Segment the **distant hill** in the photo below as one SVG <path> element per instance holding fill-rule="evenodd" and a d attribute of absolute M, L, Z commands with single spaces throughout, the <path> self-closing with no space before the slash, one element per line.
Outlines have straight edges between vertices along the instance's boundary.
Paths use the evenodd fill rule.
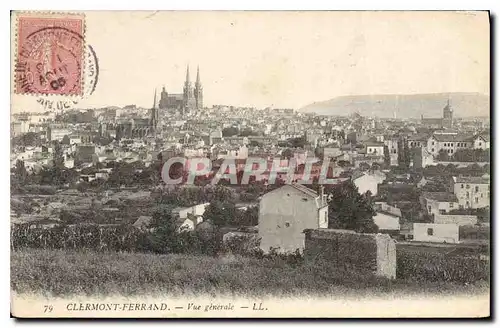
<path fill-rule="evenodd" d="M 428 118 L 433 117 L 442 117 L 442 110 L 449 98 L 455 117 L 470 117 L 489 116 L 490 109 L 489 96 L 477 93 L 437 93 L 435 94 L 388 95 L 369 95 L 343 96 L 320 102 L 316 102 L 299 109 L 299 112 L 314 112 L 321 115 L 340 115 L 345 116 L 357 112 L 364 116 L 374 116 L 388 118 L 392 118 L 396 112 L 396 118 L 419 118 L 423 115 Z"/>

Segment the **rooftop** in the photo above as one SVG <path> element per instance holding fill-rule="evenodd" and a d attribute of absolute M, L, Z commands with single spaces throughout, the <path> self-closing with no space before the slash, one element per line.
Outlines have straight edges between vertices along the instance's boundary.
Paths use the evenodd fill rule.
<path fill-rule="evenodd" d="M 319 196 L 315 191 L 303 185 L 297 184 L 294 183 L 294 184 L 289 185 L 296 189 L 300 191 L 305 194 L 315 198 Z"/>
<path fill-rule="evenodd" d="M 429 199 L 441 202 L 458 202 L 458 200 L 455 194 L 447 192 L 424 192 L 422 195 L 425 199 Z"/>
<path fill-rule="evenodd" d="M 452 134 L 434 134 L 433 136 L 437 141 L 442 142 L 463 142 L 472 141 L 473 137 L 472 135 L 456 134 L 458 135 Z"/>
<path fill-rule="evenodd" d="M 479 184 L 490 184 L 490 179 L 486 177 L 482 177 L 464 176 L 460 176 L 456 178 L 456 183 L 460 183 Z"/>

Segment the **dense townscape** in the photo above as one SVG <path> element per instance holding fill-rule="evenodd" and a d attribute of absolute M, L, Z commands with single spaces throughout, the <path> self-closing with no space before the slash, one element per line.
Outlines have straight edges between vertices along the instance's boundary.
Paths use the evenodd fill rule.
<path fill-rule="evenodd" d="M 227 253 L 261 257 L 282 255 L 287 262 L 301 261 L 302 256 L 314 253 L 321 239 L 331 239 L 345 246 L 344 251 L 360 259 L 371 252 L 364 250 L 379 247 L 380 237 L 363 241 L 364 236 L 387 235 L 394 244 L 397 257 L 396 273 L 377 269 L 383 276 L 401 279 L 471 282 L 488 279 L 490 216 L 490 118 L 454 118 L 453 103 L 445 98 L 435 105 L 436 118 L 407 119 L 371 117 L 358 112 L 344 116 L 331 116 L 278 108 L 245 108 L 226 105 L 204 106 L 200 69 L 192 84 L 188 67 L 182 93 L 170 93 L 165 87 L 152 91 L 152 108 L 142 108 L 134 105 L 76 110 L 12 113 L 11 129 L 11 247 L 20 252 L 28 248 L 67 250 L 90 249 L 97 252 L 114 251 L 171 254 L 201 254 L 212 257 Z M 166 184 L 162 173 L 165 162 L 174 157 L 190 160 L 202 158 L 210 161 L 212 170 L 188 183 L 188 168 L 182 165 L 172 166 L 167 174 L 179 177 L 183 183 L 172 185 Z M 251 178 L 247 184 L 241 178 L 249 158 L 258 158 L 268 165 L 261 171 L 261 179 Z M 298 183 L 310 158 L 316 158 L 327 167 L 328 183 L 319 183 L 320 167 L 308 167 L 311 177 L 309 183 Z M 213 174 L 229 158 L 235 165 L 237 180 L 221 179 L 214 183 Z M 352 248 L 351 234 L 359 239 Z M 273 173 L 277 179 L 271 184 Z"/>

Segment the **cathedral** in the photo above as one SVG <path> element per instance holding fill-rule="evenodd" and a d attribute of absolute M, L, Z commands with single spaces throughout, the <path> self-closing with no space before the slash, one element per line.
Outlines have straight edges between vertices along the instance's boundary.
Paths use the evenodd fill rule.
<path fill-rule="evenodd" d="M 178 111 L 184 113 L 203 108 L 203 90 L 200 79 L 199 67 L 198 66 L 196 80 L 194 88 L 190 80 L 189 65 L 187 67 L 186 78 L 183 89 L 183 93 L 178 94 L 172 93 L 168 93 L 164 86 L 160 94 L 160 99 L 157 107 L 161 110 L 165 110 L 174 112 Z M 156 99 L 155 101 L 155 107 L 156 105 Z"/>
<path fill-rule="evenodd" d="M 431 127 L 438 128 L 452 128 L 453 124 L 453 110 L 450 104 L 449 98 L 446 105 L 443 109 L 443 117 L 441 118 L 424 118 L 423 114 L 422 116 L 421 114 L 421 124 Z"/>

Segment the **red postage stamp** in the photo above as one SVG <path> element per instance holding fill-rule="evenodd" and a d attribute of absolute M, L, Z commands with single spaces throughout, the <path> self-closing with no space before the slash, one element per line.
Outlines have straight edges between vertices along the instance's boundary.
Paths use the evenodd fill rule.
<path fill-rule="evenodd" d="M 84 34 L 85 24 L 83 15 L 71 14 L 21 14 L 17 14 L 17 41 L 15 57 L 15 90 L 16 94 L 55 95 L 77 96 L 82 95 L 83 85 L 84 54 L 85 50 Z"/>

